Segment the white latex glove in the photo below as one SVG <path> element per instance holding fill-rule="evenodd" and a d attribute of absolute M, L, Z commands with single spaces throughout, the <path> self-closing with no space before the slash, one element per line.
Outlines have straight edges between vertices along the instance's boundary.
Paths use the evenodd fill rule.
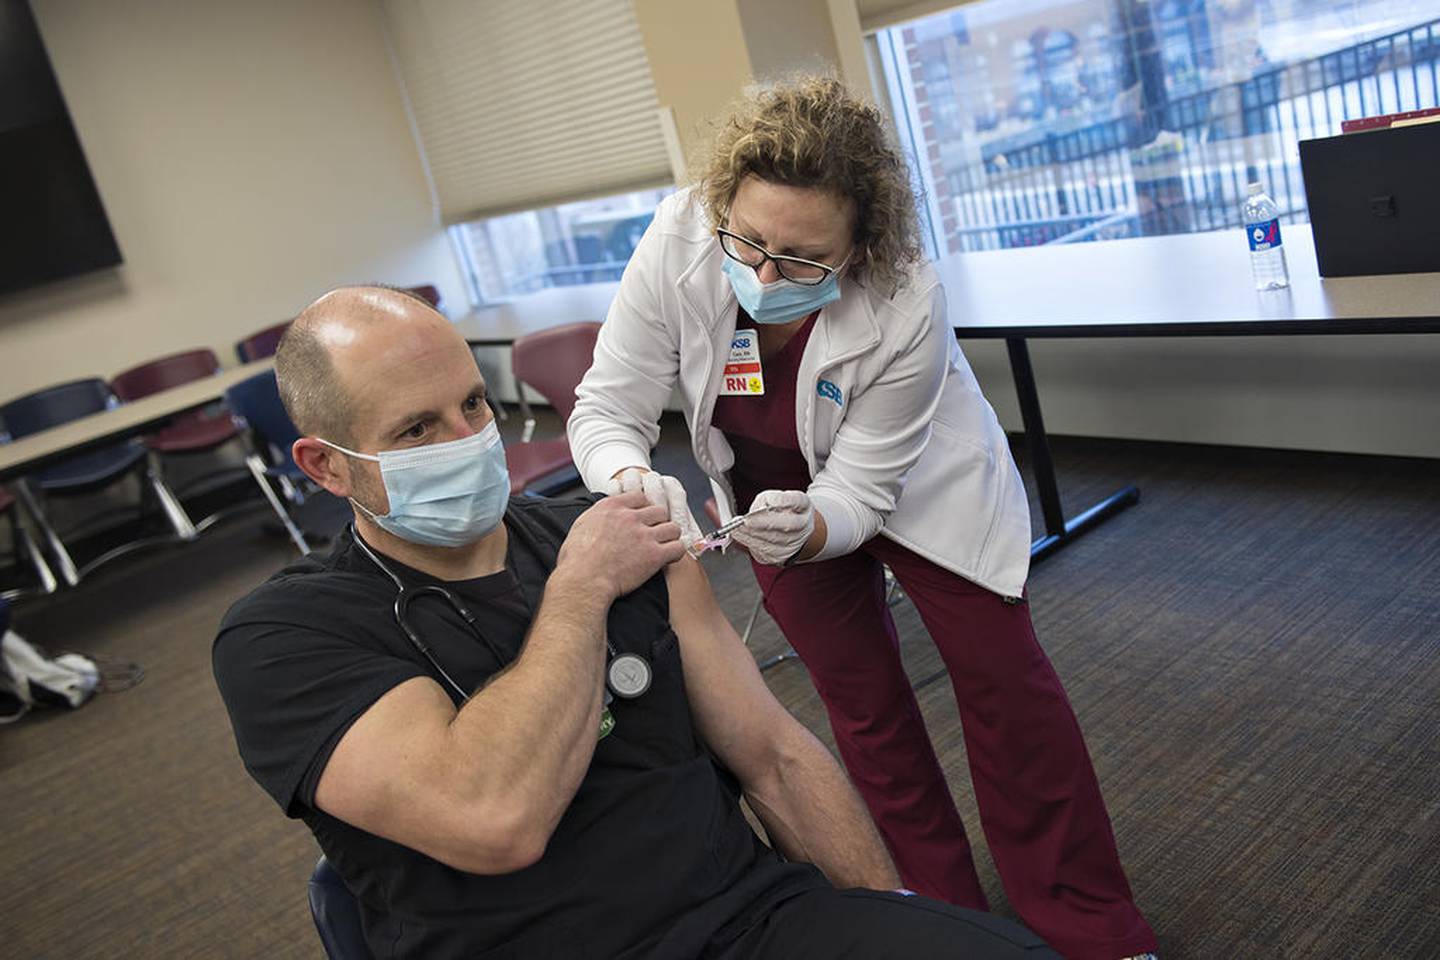
<path fill-rule="evenodd" d="M 746 522 L 731 533 L 731 539 L 745 548 L 756 562 L 771 565 L 783 565 L 792 559 L 805 545 L 815 527 L 814 512 L 810 499 L 805 492 L 791 490 L 766 490 L 756 496 L 750 507 Z"/>
<path fill-rule="evenodd" d="M 640 467 L 627 467 L 615 475 L 607 482 L 605 492 L 608 497 L 643 489 L 643 477 L 653 471 Z"/>
<path fill-rule="evenodd" d="M 669 512 L 670 520 L 680 526 L 682 543 L 687 549 L 704 537 L 689 509 L 685 490 L 678 479 L 639 467 L 631 467 L 623 470 L 607 482 L 605 493 L 612 496 L 637 490 L 643 491 L 650 504 L 665 507 Z"/>

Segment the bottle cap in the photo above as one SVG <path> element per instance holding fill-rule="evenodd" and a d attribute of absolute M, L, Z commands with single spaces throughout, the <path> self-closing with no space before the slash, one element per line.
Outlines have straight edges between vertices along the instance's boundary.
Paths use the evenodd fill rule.
<path fill-rule="evenodd" d="M 1248 193 L 1252 195 L 1264 192 L 1264 185 L 1259 182 L 1251 182 L 1247 184 Z"/>

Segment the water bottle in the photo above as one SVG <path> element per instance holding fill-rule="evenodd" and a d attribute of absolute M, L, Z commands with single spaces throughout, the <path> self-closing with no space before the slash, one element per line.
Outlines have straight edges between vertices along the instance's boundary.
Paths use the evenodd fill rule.
<path fill-rule="evenodd" d="M 1289 285 L 1288 272 L 1281 239 L 1277 203 L 1265 192 L 1262 183 L 1253 182 L 1248 185 L 1248 196 L 1242 205 L 1242 219 L 1248 236 L 1252 273 L 1256 289 L 1262 291 L 1285 288 Z"/>

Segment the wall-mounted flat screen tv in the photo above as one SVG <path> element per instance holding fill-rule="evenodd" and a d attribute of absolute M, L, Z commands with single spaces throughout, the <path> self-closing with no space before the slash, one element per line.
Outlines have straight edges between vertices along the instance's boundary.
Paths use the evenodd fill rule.
<path fill-rule="evenodd" d="M 119 264 L 121 256 L 27 0 L 0 0 L 0 294 Z"/>

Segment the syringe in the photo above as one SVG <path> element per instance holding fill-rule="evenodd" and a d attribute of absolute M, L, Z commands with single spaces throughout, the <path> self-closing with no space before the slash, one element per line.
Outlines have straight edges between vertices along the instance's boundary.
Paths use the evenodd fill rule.
<path fill-rule="evenodd" d="M 708 550 L 723 547 L 728 541 L 730 534 L 744 524 L 750 516 L 773 509 L 769 507 L 762 507 L 745 514 L 736 516 L 722 524 L 708 536 L 695 542 L 688 548 L 688 552 L 692 558 L 697 559 Z"/>

